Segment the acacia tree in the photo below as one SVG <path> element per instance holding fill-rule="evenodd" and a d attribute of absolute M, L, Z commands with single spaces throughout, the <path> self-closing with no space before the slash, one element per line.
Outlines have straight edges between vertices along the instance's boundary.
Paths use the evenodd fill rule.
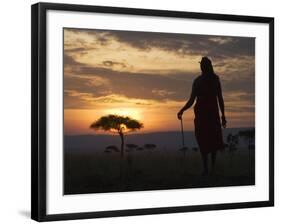
<path fill-rule="evenodd" d="M 229 135 L 228 133 L 227 140 L 230 156 L 230 164 L 231 168 L 233 164 L 233 159 L 234 153 L 237 149 L 237 145 L 239 144 L 239 135 L 237 134 L 234 135 L 230 133 Z"/>
<path fill-rule="evenodd" d="M 245 130 L 241 131 L 238 133 L 240 137 L 242 137 L 247 144 L 248 146 L 248 152 L 249 168 L 249 173 L 251 173 L 251 168 L 252 164 L 251 159 L 251 150 L 255 149 L 255 143 L 254 145 L 255 135 L 255 129 L 248 129 L 250 130 Z"/>
<path fill-rule="evenodd" d="M 110 115 L 103 116 L 91 124 L 90 128 L 97 130 L 101 130 L 118 133 L 120 137 L 121 141 L 121 148 L 120 146 L 121 152 L 121 156 L 123 159 L 124 155 L 124 133 L 135 131 L 140 129 L 143 128 L 143 124 L 137 120 L 131 118 L 127 116 L 114 115 L 110 114 Z"/>
<path fill-rule="evenodd" d="M 230 153 L 231 152 L 236 151 L 237 149 L 237 145 L 239 142 L 239 137 L 236 133 L 236 135 L 234 135 L 230 133 L 227 137 L 227 141 Z"/>
<path fill-rule="evenodd" d="M 251 149 L 251 146 L 253 149 L 253 145 L 252 147 L 255 137 L 255 129 L 250 129 L 248 130 L 240 131 L 239 134 L 239 136 L 243 138 L 247 143 L 248 145 L 248 149 Z"/>

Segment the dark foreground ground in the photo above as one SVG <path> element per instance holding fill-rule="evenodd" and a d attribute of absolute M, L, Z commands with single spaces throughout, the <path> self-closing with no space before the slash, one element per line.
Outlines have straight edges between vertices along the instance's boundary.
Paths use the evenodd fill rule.
<path fill-rule="evenodd" d="M 205 176 L 201 176 L 202 170 L 200 152 L 189 150 L 185 155 L 180 151 L 166 150 L 134 151 L 127 154 L 121 165 L 120 153 L 116 152 L 109 153 L 99 152 L 92 153 L 88 152 L 69 152 L 65 153 L 64 162 L 64 194 L 71 194 L 95 193 L 108 192 L 132 191 L 147 190 L 173 189 L 188 188 L 211 187 L 251 185 L 255 185 L 255 175 L 254 150 L 240 149 L 234 152 L 224 151 L 218 153 L 216 171 L 213 175 Z"/>

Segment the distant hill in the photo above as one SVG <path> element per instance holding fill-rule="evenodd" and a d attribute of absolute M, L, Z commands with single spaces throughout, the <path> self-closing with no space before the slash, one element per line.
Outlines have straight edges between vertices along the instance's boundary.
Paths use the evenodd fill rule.
<path fill-rule="evenodd" d="M 118 135 L 64 135 L 64 146 L 66 151 L 83 151 L 104 150 L 105 147 L 109 145 L 115 145 L 119 147 L 120 139 Z M 177 131 L 170 131 L 168 132 L 157 132 L 141 134 L 129 134 L 125 136 L 125 143 L 131 143 L 136 144 L 140 146 L 151 143 L 156 144 L 158 148 L 172 149 L 176 149 L 181 147 L 182 142 L 181 137 L 181 132 Z M 193 147 L 197 145 L 193 130 L 184 132 L 185 138 L 185 142 L 188 147 Z M 229 133 L 235 134 L 241 130 L 252 129 L 251 127 L 247 128 L 228 128 L 223 130 L 223 134 L 225 139 Z M 240 144 L 244 144 L 241 141 Z"/>

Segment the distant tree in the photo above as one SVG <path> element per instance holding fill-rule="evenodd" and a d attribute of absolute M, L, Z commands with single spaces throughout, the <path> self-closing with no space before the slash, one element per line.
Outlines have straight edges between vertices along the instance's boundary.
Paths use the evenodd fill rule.
<path fill-rule="evenodd" d="M 183 156 L 180 163 L 181 163 L 183 174 L 184 176 L 186 173 L 186 167 L 188 164 L 186 161 L 187 156 L 186 155 L 189 149 L 187 146 L 183 146 L 185 147 L 182 147 L 178 150 L 183 153 Z"/>
<path fill-rule="evenodd" d="M 226 149 L 230 146 L 226 143 L 223 144 L 223 149 L 221 150 L 225 151 L 225 149 Z"/>
<path fill-rule="evenodd" d="M 254 128 L 250 129 L 241 131 L 238 133 L 241 138 L 243 138 L 246 143 L 247 143 L 248 147 L 248 152 L 249 168 L 249 174 L 251 173 L 251 169 L 252 163 L 251 158 L 252 158 L 251 154 L 251 150 L 254 150 L 255 148 L 255 142 L 254 144 L 255 136 L 255 129 Z"/>
<path fill-rule="evenodd" d="M 255 129 L 247 129 L 249 130 L 244 130 L 239 132 L 239 136 L 243 138 L 244 140 L 245 141 L 246 141 L 248 145 L 248 149 L 251 150 L 249 149 L 254 149 L 254 145 L 255 133 Z"/>
<path fill-rule="evenodd" d="M 239 142 L 239 135 L 234 135 L 230 133 L 227 137 L 227 144 L 228 142 L 227 146 L 228 144 L 229 151 L 233 151 L 237 150 L 237 146 Z"/>
<path fill-rule="evenodd" d="M 127 152 L 132 151 L 137 148 L 138 148 L 138 145 L 132 144 L 126 144 L 127 150 L 125 151 L 129 151 Z"/>
<path fill-rule="evenodd" d="M 192 150 L 196 152 L 197 150 L 198 152 L 198 147 L 193 147 Z"/>
<path fill-rule="evenodd" d="M 151 154 L 153 150 L 157 147 L 155 144 L 147 143 L 149 144 L 145 144 L 144 143 L 143 148 L 147 150 L 149 154 Z"/>
<path fill-rule="evenodd" d="M 110 153 L 113 152 L 109 149 L 105 149 L 104 152 L 106 153 Z"/>
<path fill-rule="evenodd" d="M 90 128 L 97 130 L 110 131 L 108 132 L 118 133 L 120 137 L 121 141 L 121 145 L 120 148 L 122 161 L 120 163 L 120 178 L 123 179 L 123 175 L 124 169 L 123 165 L 124 151 L 124 143 L 125 145 L 124 139 L 124 135 L 125 133 L 135 131 L 140 129 L 143 128 L 143 124 L 137 120 L 131 118 L 127 116 L 123 116 L 115 115 L 110 114 L 110 115 L 103 116 L 101 117 L 90 125 Z"/>
<path fill-rule="evenodd" d="M 110 151 L 110 152 L 114 151 L 115 152 L 119 152 L 119 148 L 117 146 L 113 145 L 110 145 L 106 147 L 105 151 Z"/>
<path fill-rule="evenodd" d="M 185 147 L 180 148 L 179 150 L 182 152 L 183 152 L 184 156 L 185 159 L 186 154 L 189 149 L 189 148 L 185 146 Z"/>
<path fill-rule="evenodd" d="M 143 128 L 143 124 L 137 120 L 131 118 L 127 116 L 123 116 L 115 115 L 110 114 L 110 115 L 103 116 L 94 122 L 90 125 L 90 128 L 97 130 L 102 130 L 116 133 L 116 131 L 119 135 L 121 140 L 121 147 L 120 145 L 121 153 L 121 157 L 124 157 L 124 133 L 138 130 L 142 128 Z"/>
<path fill-rule="evenodd" d="M 234 153 L 237 149 L 237 146 L 239 142 L 239 136 L 238 134 L 234 135 L 230 133 L 227 137 L 228 148 L 230 153 L 230 165 L 231 167 L 233 163 L 233 159 Z"/>
<path fill-rule="evenodd" d="M 144 147 L 145 149 L 152 150 L 156 148 L 157 146 L 154 144 L 145 144 Z"/>
<path fill-rule="evenodd" d="M 132 154 L 134 150 L 136 150 L 138 147 L 138 145 L 134 144 L 126 144 L 126 152 L 128 152 L 126 158 L 127 156 L 127 161 L 130 173 L 132 174 L 133 172 L 133 154 Z"/>

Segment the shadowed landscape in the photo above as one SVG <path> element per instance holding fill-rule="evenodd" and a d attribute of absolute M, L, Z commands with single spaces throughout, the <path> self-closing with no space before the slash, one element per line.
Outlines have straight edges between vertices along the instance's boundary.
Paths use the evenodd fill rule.
<path fill-rule="evenodd" d="M 224 132 L 225 142 L 229 142 L 223 151 L 218 152 L 217 158 L 216 171 L 213 175 L 205 176 L 201 176 L 202 168 L 200 153 L 195 140 L 193 132 L 185 132 L 188 150 L 185 152 L 181 151 L 181 146 L 174 143 L 180 142 L 180 132 L 166 132 L 143 134 L 131 134 L 126 136 L 125 159 L 121 160 L 119 148 L 120 140 L 118 136 L 110 135 L 97 135 L 65 136 L 64 178 L 64 194 L 93 193 L 127 191 L 171 189 L 205 187 L 239 186 L 244 185 L 251 185 L 255 184 L 255 153 L 252 142 L 249 147 L 249 141 L 240 135 L 239 142 L 235 145 L 235 149 L 231 148 L 231 141 L 227 140 L 230 136 L 234 136 L 247 128 L 242 129 L 226 129 Z M 122 172 L 120 175 L 120 163 L 122 163 Z M 154 145 L 154 147 L 146 147 L 150 145 Z M 113 145 L 117 148 L 112 147 L 106 148 Z"/>

